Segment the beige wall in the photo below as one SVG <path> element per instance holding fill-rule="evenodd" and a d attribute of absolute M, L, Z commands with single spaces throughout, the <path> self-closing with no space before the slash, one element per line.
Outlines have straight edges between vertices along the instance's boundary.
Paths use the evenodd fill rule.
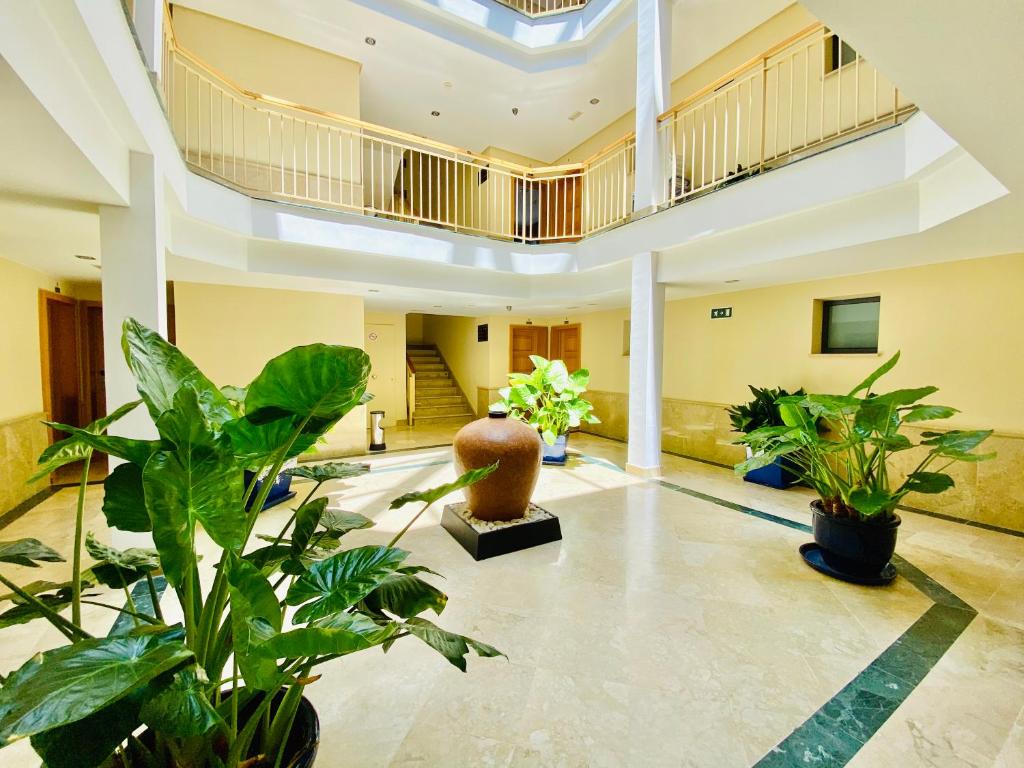
<path fill-rule="evenodd" d="M 409 313 L 405 315 L 407 344 L 417 344 L 423 342 L 424 315 L 417 313 Z"/>
<path fill-rule="evenodd" d="M 246 385 L 258 374 L 269 359 L 295 346 L 318 342 L 363 347 L 364 310 L 362 298 L 346 295 L 175 282 L 177 345 L 218 385 Z M 364 407 L 357 407 L 327 435 L 326 445 L 319 449 L 325 455 L 361 454 L 366 448 L 366 416 Z"/>
<path fill-rule="evenodd" d="M 1024 306 L 1018 298 L 1024 282 L 1024 253 L 865 274 L 667 302 L 664 362 L 663 446 L 667 450 L 729 465 L 742 455 L 731 432 L 724 405 L 749 399 L 747 385 L 801 387 L 820 392 L 845 392 L 895 352 L 901 351 L 901 362 L 882 382 L 887 389 L 931 385 L 941 388 L 931 400 L 961 409 L 958 415 L 934 426 L 996 429 L 989 448 L 1000 453 L 996 461 L 955 467 L 956 491 L 935 497 L 914 496 L 910 505 L 1019 530 L 1024 529 L 1024 502 L 1020 486 L 1024 468 L 1024 401 L 1017 383 L 1024 377 L 1024 360 L 1007 336 L 1024 326 Z M 591 369 L 594 407 L 604 423 L 587 430 L 619 439 L 626 438 L 628 410 L 628 357 L 621 356 L 620 340 L 627 309 L 569 317 L 582 323 L 583 365 Z M 814 300 L 881 295 L 879 355 L 812 355 Z M 732 306 L 732 319 L 710 320 L 710 308 Z"/>
<path fill-rule="evenodd" d="M 817 20 L 799 4 L 793 4 L 672 82 L 669 103 L 675 104 L 740 65 Z M 555 164 L 580 162 L 635 129 L 635 111 L 629 111 L 556 160 Z"/>
<path fill-rule="evenodd" d="M 368 389 L 375 397 L 366 410 L 385 410 L 385 426 L 389 427 L 407 420 L 406 377 L 406 322 L 404 313 L 366 311 L 364 315 L 364 332 L 367 337 L 364 347 L 370 355 L 376 369 L 375 355 L 387 356 L 388 361 L 381 361 L 389 368 L 387 377 L 382 369 L 371 371 L 371 381 Z M 371 332 L 378 338 L 369 339 Z"/>
<path fill-rule="evenodd" d="M 255 29 L 176 5 L 173 16 L 175 33 L 180 44 L 245 88 L 308 106 L 356 118 L 360 117 L 360 98 L 359 81 L 361 63 Z"/>

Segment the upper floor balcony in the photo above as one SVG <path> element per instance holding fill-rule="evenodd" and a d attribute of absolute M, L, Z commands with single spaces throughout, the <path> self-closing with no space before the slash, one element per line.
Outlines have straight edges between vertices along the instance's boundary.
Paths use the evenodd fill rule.
<path fill-rule="evenodd" d="M 162 93 L 173 132 L 187 165 L 196 172 L 253 197 L 389 219 L 526 244 L 574 242 L 625 223 L 640 215 L 634 202 L 636 136 L 630 132 L 581 162 L 549 166 L 528 166 L 253 91 L 220 72 L 178 43 L 169 16 L 165 23 Z M 689 95 L 657 119 L 659 169 L 657 209 L 671 207 L 903 121 L 915 109 L 892 82 L 836 35 L 816 23 L 777 44 Z M 533 7 L 556 5 L 558 1 L 521 3 Z"/>
<path fill-rule="evenodd" d="M 494 0 L 497 2 L 521 13 L 531 18 L 538 18 L 578 10 L 586 6 L 589 0 Z"/>

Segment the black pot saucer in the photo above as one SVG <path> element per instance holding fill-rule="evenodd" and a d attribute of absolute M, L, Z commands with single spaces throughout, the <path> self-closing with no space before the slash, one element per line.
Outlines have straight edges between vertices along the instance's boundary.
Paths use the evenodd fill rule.
<path fill-rule="evenodd" d="M 876 574 L 844 570 L 828 556 L 827 552 L 815 542 L 809 542 L 799 546 L 799 551 L 805 562 L 811 567 L 817 571 L 840 580 L 863 585 L 880 586 L 889 584 L 897 577 L 897 571 L 890 561 Z"/>

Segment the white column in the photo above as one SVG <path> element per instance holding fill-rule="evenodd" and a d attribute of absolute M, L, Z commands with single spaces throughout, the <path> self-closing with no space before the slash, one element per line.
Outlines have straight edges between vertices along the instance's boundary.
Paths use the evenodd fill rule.
<path fill-rule="evenodd" d="M 156 171 L 152 156 L 133 152 L 130 159 L 130 206 L 100 206 L 100 223 L 105 384 L 108 412 L 138 397 L 134 380 L 126 364 L 121 346 L 121 326 L 125 318 L 131 317 L 167 336 L 164 179 Z M 147 438 L 156 437 L 156 430 L 145 408 L 141 406 L 111 428 L 110 434 Z"/>
<path fill-rule="evenodd" d="M 657 119 L 670 105 L 671 21 L 671 0 L 637 0 L 636 127 L 635 213 L 647 213 L 666 196 L 662 187 L 667 176 L 663 167 L 657 132 Z"/>
<path fill-rule="evenodd" d="M 163 24 L 163 0 L 135 0 L 133 21 L 145 61 L 149 69 L 154 72 L 158 80 L 161 76 L 163 52 L 162 32 Z"/>
<path fill-rule="evenodd" d="M 644 476 L 660 475 L 661 451 L 663 343 L 665 286 L 657 281 L 658 253 L 646 252 L 634 256 L 632 262 L 630 348 L 629 411 L 627 471 Z"/>

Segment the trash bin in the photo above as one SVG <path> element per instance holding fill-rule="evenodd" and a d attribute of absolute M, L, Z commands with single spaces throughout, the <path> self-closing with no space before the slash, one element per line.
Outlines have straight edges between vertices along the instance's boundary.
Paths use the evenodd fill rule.
<path fill-rule="evenodd" d="M 383 422 L 385 414 L 384 410 L 374 410 L 370 412 L 370 419 L 371 441 L 369 447 L 369 451 L 384 451 L 386 448 L 384 427 Z"/>

